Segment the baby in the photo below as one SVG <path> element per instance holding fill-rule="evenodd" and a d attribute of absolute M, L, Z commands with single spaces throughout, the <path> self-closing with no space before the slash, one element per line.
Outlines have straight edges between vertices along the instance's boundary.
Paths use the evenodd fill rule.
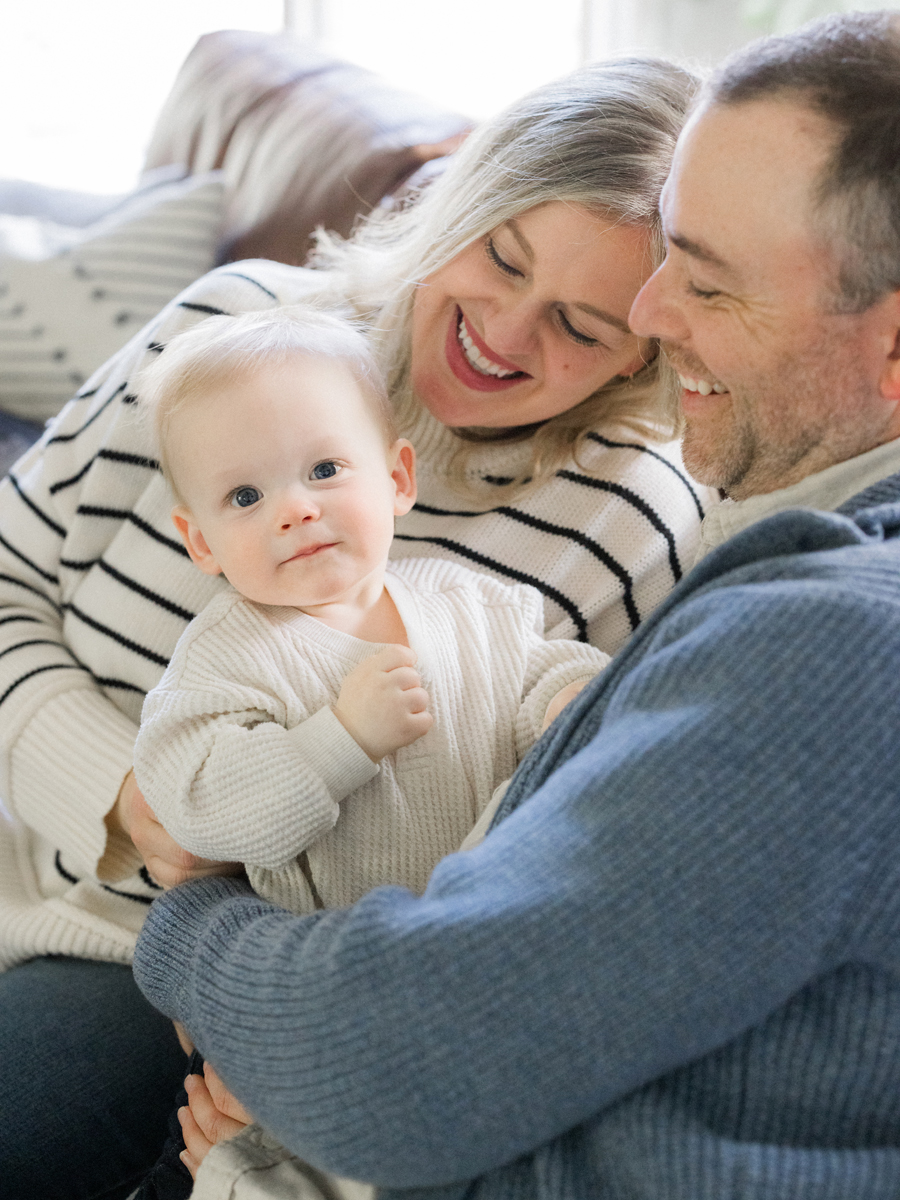
<path fill-rule="evenodd" d="M 376 885 L 402 884 L 420 893 L 439 859 L 460 847 L 498 785 L 508 777 L 554 713 L 609 660 L 582 642 L 543 639 L 542 597 L 528 586 L 509 586 L 443 559 L 388 560 L 395 519 L 415 504 L 415 458 L 412 444 L 396 435 L 387 395 L 363 335 L 338 317 L 309 309 L 282 309 L 206 320 L 172 340 L 138 382 L 141 405 L 153 416 L 162 468 L 177 500 L 171 516 L 198 569 L 229 582 L 184 632 L 163 679 L 146 699 L 134 760 L 137 783 L 157 817 L 183 847 L 205 858 L 242 861 L 257 892 L 294 912 L 349 905 Z"/>

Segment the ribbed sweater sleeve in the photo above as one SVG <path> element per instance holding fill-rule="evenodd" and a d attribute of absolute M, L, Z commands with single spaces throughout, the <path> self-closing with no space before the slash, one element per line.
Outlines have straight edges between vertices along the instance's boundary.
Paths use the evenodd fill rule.
<path fill-rule="evenodd" d="M 134 747 L 135 776 L 143 794 L 166 829 L 185 849 L 211 859 L 243 862 L 271 869 L 283 866 L 335 825 L 343 798 L 378 773 L 378 767 L 348 733 L 327 704 L 317 710 L 297 710 L 299 697 L 287 681 L 291 662 L 284 664 L 285 649 L 264 618 L 232 591 L 217 596 L 181 637 L 162 681 L 145 699 L 140 732 Z M 295 677 L 305 666 L 297 663 Z"/>
<path fill-rule="evenodd" d="M 895 963 L 897 942 L 878 924 L 885 897 L 900 894 L 894 757 L 900 686 L 900 578 L 895 553 L 852 546 L 832 554 L 794 558 L 733 572 L 727 586 L 702 587 L 668 605 L 576 701 L 521 768 L 511 794 L 539 785 L 476 849 L 442 860 L 421 898 L 397 888 L 376 889 L 350 909 L 300 919 L 280 912 L 224 881 L 210 880 L 176 890 L 155 903 L 138 946 L 136 977 L 153 1004 L 183 1022 L 247 1107 L 295 1153 L 337 1173 L 393 1187 L 418 1187 L 523 1169 L 507 1165 L 661 1077 L 737 1039 L 844 962 Z M 758 1101 L 744 1079 L 734 1078 L 745 1106 Z M 498 1187 L 484 1195 L 537 1195 L 537 1191 Z M 816 1053 L 852 1054 L 842 1042 Z M 794 1138 L 803 1140 L 802 1116 L 794 1116 Z"/>

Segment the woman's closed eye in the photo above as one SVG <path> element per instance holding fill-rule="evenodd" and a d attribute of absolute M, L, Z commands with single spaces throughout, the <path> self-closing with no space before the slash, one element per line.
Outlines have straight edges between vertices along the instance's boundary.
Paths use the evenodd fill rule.
<path fill-rule="evenodd" d="M 326 460 L 315 465 L 310 472 L 310 478 L 313 480 L 322 481 L 334 478 L 342 470 L 341 465 L 331 460 Z"/>
<path fill-rule="evenodd" d="M 232 506 L 240 508 L 247 508 L 252 506 L 262 499 L 262 491 L 251 485 L 242 485 L 232 490 L 228 497 L 228 501 Z"/>
<path fill-rule="evenodd" d="M 591 347 L 600 345 L 599 339 L 583 334 L 572 325 L 561 308 L 558 312 L 559 321 L 564 333 L 577 344 Z"/>
<path fill-rule="evenodd" d="M 524 274 L 511 264 L 501 257 L 492 238 L 488 237 L 485 242 L 485 249 L 488 257 L 495 267 L 508 276 L 516 278 L 521 278 Z"/>

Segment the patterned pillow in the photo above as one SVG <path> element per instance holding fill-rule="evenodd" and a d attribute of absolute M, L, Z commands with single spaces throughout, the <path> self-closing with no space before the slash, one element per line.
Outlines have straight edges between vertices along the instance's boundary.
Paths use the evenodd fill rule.
<path fill-rule="evenodd" d="M 139 192 L 98 222 L 83 229 L 68 228 L 32 217 L 0 216 L 0 409 L 39 422 L 55 414 L 97 367 L 120 348 L 175 295 L 214 265 L 224 208 L 224 189 L 220 173 L 212 172 Z"/>

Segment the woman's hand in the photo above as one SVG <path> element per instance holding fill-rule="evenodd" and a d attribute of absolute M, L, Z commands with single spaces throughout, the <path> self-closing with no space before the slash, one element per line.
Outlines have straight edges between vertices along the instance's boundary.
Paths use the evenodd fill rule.
<path fill-rule="evenodd" d="M 142 857 L 152 878 L 163 887 L 167 889 L 185 881 L 211 875 L 233 875 L 242 872 L 241 864 L 208 860 L 194 855 L 185 850 L 168 834 L 147 803 L 138 787 L 133 770 L 127 775 L 122 785 L 115 806 L 107 816 L 106 823 L 111 835 L 118 833 L 129 837 Z"/>
<path fill-rule="evenodd" d="M 213 1145 L 235 1136 L 254 1119 L 228 1090 L 210 1064 L 206 1062 L 203 1075 L 190 1075 L 184 1080 L 190 1103 L 177 1111 L 186 1147 L 179 1157 L 195 1180 L 201 1162 Z"/>

